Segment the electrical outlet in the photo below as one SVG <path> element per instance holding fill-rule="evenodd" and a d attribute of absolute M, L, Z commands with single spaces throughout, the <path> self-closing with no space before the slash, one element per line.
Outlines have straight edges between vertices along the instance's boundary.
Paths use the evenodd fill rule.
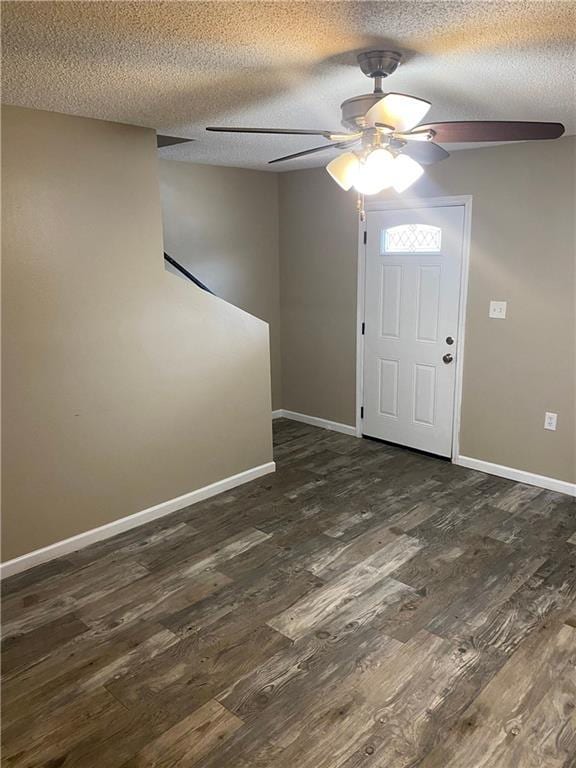
<path fill-rule="evenodd" d="M 495 319 L 506 319 L 507 301 L 490 301 L 489 312 L 489 317 Z"/>
<path fill-rule="evenodd" d="M 557 427 L 557 413 L 546 412 L 545 415 L 544 429 L 552 431 L 555 431 Z"/>

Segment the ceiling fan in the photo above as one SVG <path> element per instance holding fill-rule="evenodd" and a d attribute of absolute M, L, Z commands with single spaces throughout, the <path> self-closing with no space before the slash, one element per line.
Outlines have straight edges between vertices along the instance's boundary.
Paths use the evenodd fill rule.
<path fill-rule="evenodd" d="M 206 127 L 208 131 L 269 134 L 316 135 L 325 137 L 330 143 L 274 159 L 270 163 L 277 163 L 332 149 L 346 150 L 327 164 L 326 170 L 345 191 L 353 187 L 361 194 L 374 194 L 392 186 L 400 194 L 419 178 L 424 170 L 422 166 L 434 163 L 449 157 L 449 153 L 437 143 L 496 142 L 555 139 L 564 134 L 564 126 L 560 123 L 504 121 L 468 121 L 421 123 L 431 105 L 428 101 L 413 96 L 382 92 L 382 80 L 396 70 L 403 56 L 397 51 L 372 50 L 358 55 L 358 63 L 363 73 L 374 80 L 374 93 L 352 97 L 341 104 L 342 124 L 348 131 L 342 132 L 319 130 L 260 128 Z"/>

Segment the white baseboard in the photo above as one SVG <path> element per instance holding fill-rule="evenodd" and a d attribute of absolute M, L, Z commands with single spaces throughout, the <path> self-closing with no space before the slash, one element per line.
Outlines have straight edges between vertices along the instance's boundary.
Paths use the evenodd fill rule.
<path fill-rule="evenodd" d="M 33 567 L 78 550 L 96 542 L 109 538 L 128 530 L 142 525 L 245 483 L 259 478 L 275 471 L 275 462 L 268 462 L 185 494 L 128 516 L 82 533 L 5 562 L 0 565 L 0 578 L 6 578 Z"/>
<path fill-rule="evenodd" d="M 573 496 L 576 496 L 576 483 L 572 483 L 497 464 L 473 458 L 462 456 L 458 456 L 453 459 L 453 463 L 467 468 L 476 470 L 508 479 L 525 484 L 537 486 L 542 488 Z"/>
<path fill-rule="evenodd" d="M 281 418 L 285 418 L 322 428 L 352 436 L 357 436 L 356 427 L 336 422 L 283 409 L 272 411 L 272 419 Z"/>

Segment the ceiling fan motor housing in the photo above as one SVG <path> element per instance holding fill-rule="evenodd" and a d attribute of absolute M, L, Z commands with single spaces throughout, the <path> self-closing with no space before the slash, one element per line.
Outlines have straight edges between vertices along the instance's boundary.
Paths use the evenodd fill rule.
<path fill-rule="evenodd" d="M 341 122 L 343 126 L 354 131 L 365 126 L 365 116 L 368 110 L 375 104 L 382 99 L 385 94 L 379 93 L 364 94 L 348 99 L 341 104 L 342 117 Z"/>

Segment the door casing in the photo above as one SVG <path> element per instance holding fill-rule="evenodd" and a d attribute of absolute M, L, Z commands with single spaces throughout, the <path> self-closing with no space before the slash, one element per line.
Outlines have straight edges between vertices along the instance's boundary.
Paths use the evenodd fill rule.
<path fill-rule="evenodd" d="M 454 463 L 459 456 L 460 423 L 463 379 L 465 334 L 471 235 L 472 195 L 413 198 L 406 200 L 382 201 L 368 201 L 365 206 L 366 212 L 378 211 L 401 210 L 426 207 L 430 208 L 439 207 L 460 206 L 464 208 L 464 218 L 459 308 L 456 353 L 455 387 L 451 459 Z M 364 366 L 364 337 L 362 333 L 362 325 L 365 319 L 365 291 L 366 245 L 364 241 L 366 222 L 359 217 L 358 242 L 357 311 L 356 408 L 356 437 L 362 437 L 362 423 L 361 412 L 364 396 L 363 370 Z"/>

